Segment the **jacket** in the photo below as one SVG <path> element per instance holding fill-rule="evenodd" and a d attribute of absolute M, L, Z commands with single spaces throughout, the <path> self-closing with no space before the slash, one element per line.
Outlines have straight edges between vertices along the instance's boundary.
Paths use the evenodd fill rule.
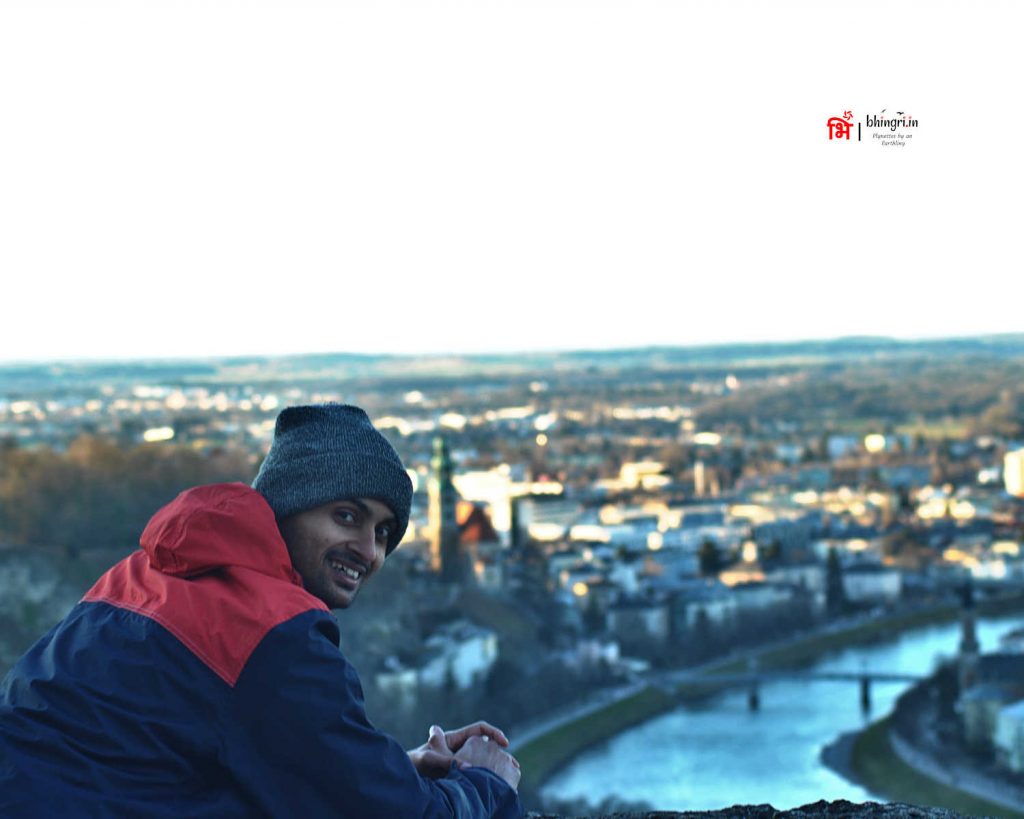
<path fill-rule="evenodd" d="M 141 548 L 105 573 L 70 614 L 21 657 L 0 687 L 0 815 L 6 816 L 377 817 L 518 817 L 522 813 L 515 790 L 488 769 L 452 767 L 445 777 L 435 780 L 419 776 L 402 747 L 367 721 L 359 678 L 339 649 L 339 626 L 324 604 L 303 589 L 269 507 L 260 494 L 240 483 L 189 489 L 152 517 L 141 538 Z"/>

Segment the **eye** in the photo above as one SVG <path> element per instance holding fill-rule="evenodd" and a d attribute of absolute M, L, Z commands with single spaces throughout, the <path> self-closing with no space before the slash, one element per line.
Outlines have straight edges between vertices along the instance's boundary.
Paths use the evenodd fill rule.
<path fill-rule="evenodd" d="M 338 522 L 345 525 L 352 525 L 358 523 L 357 513 L 349 508 L 342 507 L 335 510 L 335 517 Z"/>
<path fill-rule="evenodd" d="M 386 544 L 390 537 L 392 529 L 390 525 L 386 524 L 383 524 L 376 527 L 376 537 L 379 542 Z"/>

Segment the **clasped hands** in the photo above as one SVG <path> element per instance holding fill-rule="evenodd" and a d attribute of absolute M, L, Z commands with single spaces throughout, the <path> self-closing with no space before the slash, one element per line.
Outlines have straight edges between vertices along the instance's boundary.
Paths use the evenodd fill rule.
<path fill-rule="evenodd" d="M 517 789 L 521 774 L 519 764 L 512 755 L 503 749 L 510 744 L 503 732 L 486 722 L 480 721 L 459 729 L 447 731 L 436 725 L 430 727 L 427 742 L 415 749 L 407 752 L 414 766 L 421 775 L 437 779 L 447 774 L 453 761 L 461 768 L 482 767 L 489 769 L 508 783 L 513 789 Z"/>

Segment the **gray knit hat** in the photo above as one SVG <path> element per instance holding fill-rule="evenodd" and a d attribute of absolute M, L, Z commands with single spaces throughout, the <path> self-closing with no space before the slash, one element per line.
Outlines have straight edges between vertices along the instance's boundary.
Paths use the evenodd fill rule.
<path fill-rule="evenodd" d="M 399 457 L 389 442 L 373 425 L 364 411 L 354 406 L 337 403 L 288 407 L 277 417 L 272 445 L 252 485 L 268 502 L 278 519 L 340 499 L 365 497 L 378 500 L 386 504 L 397 519 L 397 524 L 388 541 L 387 552 L 391 552 L 402 539 L 408 524 L 413 485 Z"/>

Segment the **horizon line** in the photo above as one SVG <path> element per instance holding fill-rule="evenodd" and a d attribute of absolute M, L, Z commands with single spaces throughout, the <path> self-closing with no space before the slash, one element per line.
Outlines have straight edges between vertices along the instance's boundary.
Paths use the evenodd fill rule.
<path fill-rule="evenodd" d="M 867 343 L 911 344 L 963 341 L 1024 340 L 1024 332 L 995 332 L 991 333 L 932 336 L 901 336 L 862 334 L 837 336 L 763 340 L 744 340 L 673 344 L 657 343 L 604 347 L 584 346 L 575 348 L 561 347 L 502 350 L 476 350 L 472 351 L 442 350 L 419 352 L 359 352 L 340 349 L 274 353 L 260 352 L 189 355 L 161 354 L 146 356 L 94 356 L 41 358 L 37 359 L 0 358 L 0 367 L 11 367 L 123 365 L 157 363 L 210 362 L 227 363 L 251 359 L 278 360 L 339 356 L 367 359 L 382 359 L 511 358 L 519 356 L 551 356 L 687 350 L 708 350 L 720 348 L 785 347 L 815 344 Z"/>

